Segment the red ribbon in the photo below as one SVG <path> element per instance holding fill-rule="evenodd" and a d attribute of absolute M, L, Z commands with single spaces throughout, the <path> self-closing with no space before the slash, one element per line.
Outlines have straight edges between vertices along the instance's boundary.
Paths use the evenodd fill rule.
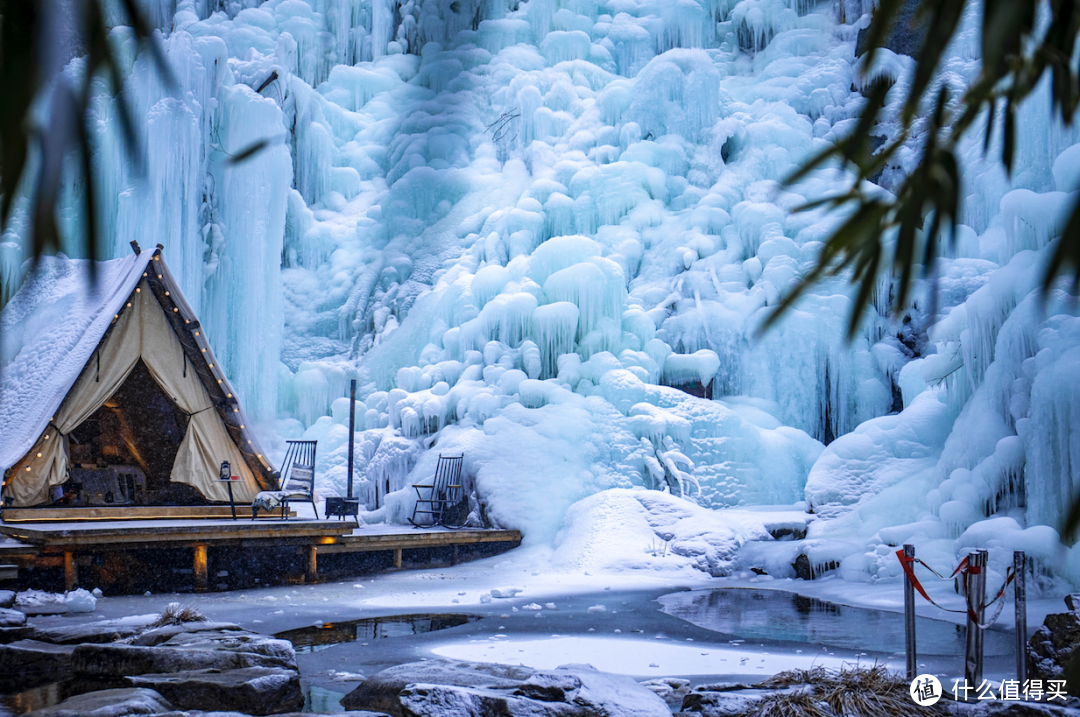
<path fill-rule="evenodd" d="M 953 579 L 958 573 L 962 575 L 965 596 L 968 594 L 968 575 L 979 575 L 982 571 L 982 566 L 970 565 L 968 557 L 964 557 L 953 572 L 947 577 L 942 575 L 920 559 L 906 556 L 902 548 L 895 552 L 907 578 L 918 593 L 926 600 L 940 609 L 954 613 L 966 613 L 970 620 L 983 629 L 987 628 L 995 622 L 1001 610 L 1000 606 L 990 621 L 985 625 L 980 623 L 977 613 L 970 605 L 960 610 L 947 608 L 935 602 L 925 590 L 914 573 L 913 564 L 917 562 L 925 567 L 940 579 Z M 1007 576 L 1002 586 L 993 599 L 978 609 L 983 610 L 1002 598 L 1007 587 L 1016 576 L 1011 567 L 1007 572 Z"/>

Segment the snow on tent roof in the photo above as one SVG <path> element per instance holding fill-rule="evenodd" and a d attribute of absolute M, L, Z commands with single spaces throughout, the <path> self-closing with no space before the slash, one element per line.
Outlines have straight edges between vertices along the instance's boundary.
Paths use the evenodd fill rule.
<path fill-rule="evenodd" d="M 12 466 L 32 447 L 75 382 L 113 319 L 135 287 L 153 256 L 152 250 L 96 264 L 96 278 L 90 276 L 90 261 L 59 256 L 41 258 L 17 293 L 0 313 L 0 470 Z"/>

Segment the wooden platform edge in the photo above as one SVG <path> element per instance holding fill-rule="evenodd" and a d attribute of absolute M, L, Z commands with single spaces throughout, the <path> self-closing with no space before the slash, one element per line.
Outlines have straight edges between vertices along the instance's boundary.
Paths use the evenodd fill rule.
<path fill-rule="evenodd" d="M 315 546 L 319 554 L 327 554 L 425 548 L 498 542 L 521 542 L 522 536 L 519 530 L 481 529 L 468 531 L 442 531 L 423 533 L 399 533 L 376 535 L 352 534 Z"/>
<path fill-rule="evenodd" d="M 233 516 L 230 506 L 210 505 L 208 506 L 133 506 L 66 508 L 7 508 L 3 510 L 2 522 L 12 524 L 59 522 L 74 522 L 136 520 L 205 519 L 228 519 Z M 236 505 L 238 518 L 251 518 L 249 505 Z M 280 517 L 280 511 L 271 512 L 259 511 L 258 518 Z M 289 509 L 288 514 L 290 518 L 296 517 L 296 511 Z"/>

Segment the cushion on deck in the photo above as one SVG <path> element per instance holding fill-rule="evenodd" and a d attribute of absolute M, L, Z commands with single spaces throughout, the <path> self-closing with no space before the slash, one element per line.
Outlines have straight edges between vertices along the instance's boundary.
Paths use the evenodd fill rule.
<path fill-rule="evenodd" d="M 252 507 L 260 509 L 267 512 L 271 512 L 278 507 L 285 501 L 295 499 L 311 500 L 311 495 L 309 492 L 294 490 L 284 490 L 282 491 L 265 491 L 258 493 L 252 503 Z"/>

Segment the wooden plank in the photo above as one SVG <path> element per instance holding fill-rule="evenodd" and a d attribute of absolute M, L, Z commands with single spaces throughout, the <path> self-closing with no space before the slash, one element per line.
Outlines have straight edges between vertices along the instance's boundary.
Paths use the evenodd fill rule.
<path fill-rule="evenodd" d="M 3 522 L 10 523 L 108 521 L 182 519 L 231 519 L 232 515 L 230 506 L 207 505 L 203 506 L 105 506 L 78 508 L 6 508 L 3 513 Z M 259 518 L 280 517 L 280 509 L 272 513 L 260 511 Z M 236 506 L 248 520 L 250 519 L 249 506 Z M 296 517 L 295 511 L 288 511 L 289 517 Z"/>
<path fill-rule="evenodd" d="M 388 550 L 425 548 L 493 542 L 521 542 L 521 532 L 514 530 L 474 530 L 472 531 L 440 531 L 424 533 L 418 532 L 379 534 L 356 533 L 335 539 L 333 543 L 320 544 L 316 547 L 319 553 L 328 554 Z"/>
<path fill-rule="evenodd" d="M 0 532 L 39 547 L 94 547 L 106 550 L 108 545 L 122 545 L 126 547 L 149 544 L 176 543 L 183 545 L 223 541 L 250 540 L 256 538 L 278 542 L 286 538 L 302 538 L 318 539 L 347 534 L 358 526 L 354 521 L 299 520 L 293 521 L 230 521 L 209 523 L 196 522 L 170 525 L 151 522 L 133 525 L 106 524 L 72 528 L 42 524 L 34 525 L 21 524 L 17 526 L 0 525 Z"/>

